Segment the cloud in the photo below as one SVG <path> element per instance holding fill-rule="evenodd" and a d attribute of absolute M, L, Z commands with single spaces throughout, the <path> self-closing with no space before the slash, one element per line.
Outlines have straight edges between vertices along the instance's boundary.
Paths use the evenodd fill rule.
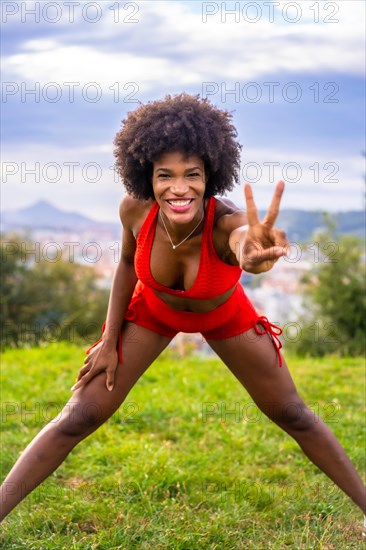
<path fill-rule="evenodd" d="M 320 150 L 316 155 L 307 152 L 294 150 L 288 154 L 274 147 L 270 149 L 259 148 L 259 149 L 248 148 L 242 157 L 241 168 L 241 185 L 229 194 L 238 205 L 243 199 L 243 193 L 242 189 L 244 182 L 250 182 L 253 188 L 258 208 L 264 209 L 268 207 L 276 183 L 280 180 L 284 180 L 286 184 L 286 190 L 282 202 L 282 208 L 294 208 L 310 210 L 326 210 L 330 211 L 359 210 L 363 208 L 364 196 L 364 184 L 363 179 L 364 161 L 361 155 L 336 155 L 336 159 Z"/>
<path fill-rule="evenodd" d="M 118 205 L 123 194 L 123 187 L 113 169 L 114 160 L 111 145 L 101 143 L 92 145 L 75 147 L 59 147 L 49 144 L 45 148 L 44 144 L 32 144 L 15 146 L 8 144 L 3 147 L 2 178 L 2 210 L 23 208 L 41 199 L 46 200 L 66 210 L 75 209 L 96 219 L 106 220 L 109 218 L 118 221 Z"/>
<path fill-rule="evenodd" d="M 113 161 L 112 150 L 110 144 L 99 144 L 74 148 L 30 145 L 26 146 L 6 146 L 3 152 L 2 193 L 2 209 L 6 210 L 20 208 L 33 203 L 40 199 L 46 199 L 64 209 L 70 209 L 70 205 L 77 206 L 78 211 L 100 220 L 117 219 L 117 207 L 124 193 L 124 188 L 112 169 Z M 313 155 L 298 151 L 287 155 L 281 150 L 275 148 L 267 149 L 254 149 L 248 148 L 242 158 L 240 183 L 228 196 L 238 205 L 243 204 L 243 186 L 245 181 L 252 183 L 258 208 L 263 209 L 268 207 L 276 182 L 284 178 L 286 182 L 286 190 L 282 203 L 283 208 L 294 208 L 336 211 L 353 209 L 358 210 L 363 207 L 363 156 L 337 156 L 336 162 L 323 153 L 319 153 L 315 160 Z"/>
<path fill-rule="evenodd" d="M 253 81 L 265 82 L 282 81 L 276 92 L 278 104 L 242 102 L 228 104 L 219 91 L 212 99 L 222 107 L 236 110 L 235 121 L 245 145 L 243 164 L 257 163 L 262 171 L 261 178 L 253 183 L 260 208 L 267 206 L 275 181 L 287 176 L 282 173 L 287 163 L 296 163 L 287 168 L 287 175 L 294 178 L 298 163 L 302 171 L 300 180 L 287 183 L 284 206 L 289 207 L 342 209 L 362 207 L 362 157 L 357 157 L 360 139 L 360 97 L 354 95 L 364 71 L 364 3 L 350 0 L 346 2 L 273 2 L 274 23 L 270 21 L 264 7 L 267 2 L 137 2 L 117 3 L 80 1 L 72 22 L 63 2 L 58 3 L 63 10 L 61 20 L 52 24 L 43 17 L 36 25 L 30 16 L 23 24 L 21 11 L 2 25 L 7 45 L 2 59 L 3 81 L 31 84 L 79 82 L 75 95 L 79 100 L 82 84 L 96 82 L 103 90 L 103 101 L 67 103 L 65 89 L 61 101 L 57 103 L 27 97 L 23 100 L 20 93 L 9 98 L 4 126 L 8 125 L 7 146 L 3 148 L 3 158 L 20 166 L 19 170 L 3 187 L 3 208 L 17 208 L 44 197 L 66 209 L 71 201 L 86 213 L 101 218 L 113 217 L 123 191 L 110 169 L 113 163 L 112 144 L 103 144 L 117 129 L 115 121 L 138 104 L 125 101 L 129 93 L 143 101 L 183 90 L 199 94 L 203 82 L 225 83 L 227 89 Z M 52 183 L 52 166 L 38 182 L 29 177 L 21 181 L 21 162 L 30 164 L 40 162 L 40 170 L 48 163 L 60 163 L 63 177 Z M 293 80 L 298 82 L 304 92 L 301 104 L 284 103 L 281 93 L 283 85 Z M 324 90 L 325 78 L 339 83 L 338 103 L 328 104 L 322 102 L 332 89 Z M 255 24 L 245 19 L 243 9 L 248 3 L 261 7 L 261 17 Z M 85 174 L 85 164 L 100 163 L 103 171 L 99 181 L 92 183 L 92 168 Z M 295 16 L 292 11 L 283 12 L 290 3 L 301 6 L 301 18 L 295 24 L 285 20 Z M 87 4 L 100 6 L 101 19 L 92 24 L 93 11 L 82 12 Z M 68 168 L 63 162 L 76 162 L 74 183 L 68 181 Z M 315 90 L 308 87 L 319 80 L 320 104 L 313 101 Z M 213 4 L 215 14 L 202 18 L 203 5 Z M 239 4 L 240 14 L 223 16 L 223 5 L 228 10 Z M 270 162 L 281 163 L 274 166 L 273 183 L 267 178 Z M 230 194 L 235 200 L 242 201 L 242 186 Z M 119 85 L 120 103 L 114 101 L 115 83 Z M 255 164 L 246 175 L 255 179 Z M 319 9 L 319 22 L 315 22 L 315 9 Z M 34 2 L 20 2 L 31 9 Z M 326 17 L 339 20 L 333 23 L 325 21 Z M 317 169 L 321 182 L 314 181 Z M 79 143 L 90 143 L 89 147 L 81 147 Z M 328 176 L 338 182 L 324 181 Z"/>
<path fill-rule="evenodd" d="M 227 14 L 225 23 L 219 6 L 228 4 L 226 10 L 235 3 L 212 3 L 219 11 L 203 22 L 202 14 L 191 10 L 188 2 L 147 2 L 133 3 L 139 8 L 132 18 L 139 22 L 129 24 L 122 21 L 129 13 L 119 9 L 119 24 L 113 21 L 117 12 L 104 7 L 101 20 L 93 24 L 79 18 L 73 25 L 61 21 L 53 25 L 41 25 L 41 36 L 20 42 L 17 52 L 4 56 L 2 63 L 7 79 L 42 83 L 75 81 L 80 82 L 96 82 L 107 90 L 115 81 L 136 82 L 147 92 L 162 87 L 184 88 L 204 81 L 253 80 L 277 73 L 330 73 L 363 74 L 364 66 L 362 16 L 364 12 L 363 2 L 332 3 L 340 7 L 337 23 L 316 23 L 308 19 L 315 15 L 307 9 L 299 23 L 285 24 L 278 15 L 272 24 L 264 15 L 257 23 L 249 23 L 240 16 L 238 22 Z M 286 4 L 281 4 L 275 13 L 279 14 Z M 23 36 L 27 34 L 27 25 L 23 25 Z M 321 21 L 330 13 L 323 12 Z"/>

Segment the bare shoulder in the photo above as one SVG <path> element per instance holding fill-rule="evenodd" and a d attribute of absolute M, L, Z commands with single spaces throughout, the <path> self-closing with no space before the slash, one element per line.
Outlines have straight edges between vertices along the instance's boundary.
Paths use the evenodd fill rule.
<path fill-rule="evenodd" d="M 218 231 L 228 235 L 236 228 L 246 224 L 247 220 L 246 211 L 236 205 L 229 199 L 220 197 L 221 198 L 216 197 L 215 224 Z"/>
<path fill-rule="evenodd" d="M 120 218 L 123 225 L 129 225 L 134 218 L 140 211 L 144 202 L 132 196 L 133 195 L 126 194 L 121 201 L 119 209 Z"/>
<path fill-rule="evenodd" d="M 120 204 L 119 211 L 121 222 L 125 229 L 129 229 L 136 237 L 147 214 L 151 207 L 153 203 L 152 199 L 148 200 L 144 200 L 138 199 L 130 195 L 126 194 L 123 198 Z"/>

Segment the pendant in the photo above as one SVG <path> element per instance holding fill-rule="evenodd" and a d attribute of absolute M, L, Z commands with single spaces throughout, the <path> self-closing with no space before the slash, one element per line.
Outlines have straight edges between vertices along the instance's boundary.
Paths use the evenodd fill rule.
<path fill-rule="evenodd" d="M 174 245 L 172 246 L 173 250 L 176 248 L 176 245 Z"/>

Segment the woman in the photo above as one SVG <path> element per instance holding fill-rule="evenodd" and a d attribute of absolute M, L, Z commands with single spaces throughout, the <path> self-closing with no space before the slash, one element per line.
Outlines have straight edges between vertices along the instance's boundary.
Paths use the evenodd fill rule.
<path fill-rule="evenodd" d="M 93 432 L 117 410 L 135 383 L 178 332 L 201 332 L 211 347 L 240 381 L 263 412 L 296 440 L 308 457 L 365 511 L 365 491 L 357 472 L 333 434 L 300 399 L 281 354 L 276 329 L 265 317 L 259 317 L 238 282 L 242 269 L 255 274 L 269 270 L 280 257 L 286 254 L 288 242 L 284 233 L 274 227 L 284 186 L 282 182 L 278 184 L 268 212 L 261 223 L 249 185 L 245 187 L 246 213 L 231 202 L 214 196 L 230 190 L 239 177 L 240 146 L 236 141 L 236 131 L 231 122 L 231 115 L 194 96 L 181 94 L 143 105 L 129 114 L 115 140 L 117 165 L 128 194 L 121 202 L 120 213 L 123 229 L 121 258 L 114 277 L 102 339 L 89 349 L 73 389 L 74 394 L 58 417 L 45 426 L 22 454 L 2 486 L 2 517 L 59 466 L 74 446 Z"/>

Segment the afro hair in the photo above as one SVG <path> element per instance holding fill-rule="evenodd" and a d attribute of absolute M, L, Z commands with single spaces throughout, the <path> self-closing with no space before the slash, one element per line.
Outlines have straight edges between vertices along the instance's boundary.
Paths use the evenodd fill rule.
<path fill-rule="evenodd" d="M 177 151 L 187 155 L 196 155 L 203 160 L 208 175 L 205 196 L 221 195 L 233 189 L 234 182 L 238 183 L 239 179 L 241 145 L 236 141 L 237 131 L 231 122 L 232 114 L 214 106 L 206 99 L 201 99 L 198 94 L 194 96 L 184 93 L 175 96 L 167 95 L 164 99 L 152 101 L 141 105 L 135 110 L 128 113 L 126 118 L 122 121 L 122 128 L 116 135 L 114 142 L 115 148 L 116 168 L 128 193 L 136 198 L 146 200 L 154 197 L 152 183 L 153 162 L 163 153 Z"/>

